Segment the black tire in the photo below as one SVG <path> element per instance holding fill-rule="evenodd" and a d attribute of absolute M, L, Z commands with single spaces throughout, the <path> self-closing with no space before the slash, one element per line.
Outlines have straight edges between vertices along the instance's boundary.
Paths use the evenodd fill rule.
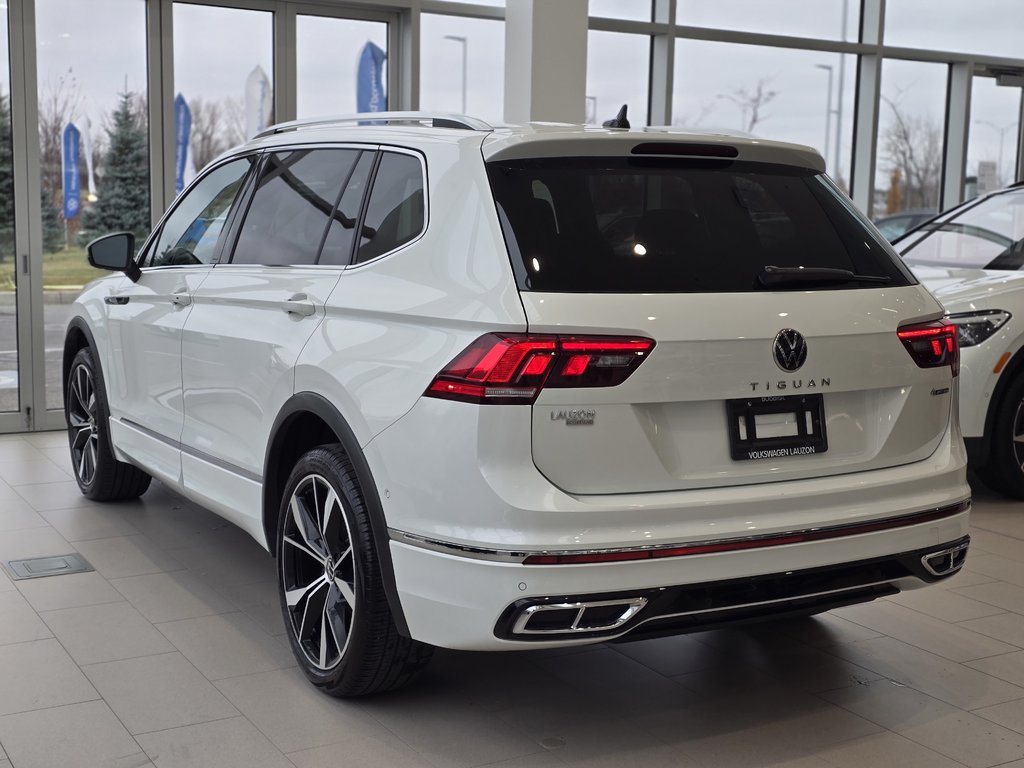
<path fill-rule="evenodd" d="M 1018 376 L 1006 390 L 996 408 L 990 438 L 990 451 L 987 464 L 977 471 L 982 480 L 994 490 L 1017 499 L 1024 499 L 1024 376 Z"/>
<path fill-rule="evenodd" d="M 92 352 L 87 346 L 78 351 L 71 364 L 65 390 L 65 410 L 73 472 L 83 495 L 97 501 L 111 501 L 133 499 L 143 494 L 150 485 L 151 477 L 137 467 L 117 460 L 111 452 L 109 434 L 109 410 L 102 379 L 96 366 Z"/>
<path fill-rule="evenodd" d="M 311 449 L 299 459 L 288 480 L 281 505 L 277 536 L 279 591 L 284 622 L 293 653 L 309 680 L 333 697 L 356 697 L 404 687 L 427 665 L 434 648 L 398 634 L 383 586 L 379 561 L 363 496 L 350 460 L 339 444 Z"/>

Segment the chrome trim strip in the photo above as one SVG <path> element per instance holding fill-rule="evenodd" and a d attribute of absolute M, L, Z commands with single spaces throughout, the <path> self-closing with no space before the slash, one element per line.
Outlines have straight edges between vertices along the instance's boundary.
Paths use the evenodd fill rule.
<path fill-rule="evenodd" d="M 891 522 L 893 528 L 914 526 L 913 518 L 928 517 L 946 512 L 950 517 L 970 510 L 970 496 L 952 504 L 936 507 L 888 519 L 869 520 L 854 524 L 848 524 L 731 538 L 702 540 L 677 543 L 601 549 L 561 550 L 504 550 L 472 546 L 439 540 L 390 528 L 388 530 L 391 539 L 400 543 L 436 552 L 479 560 L 521 563 L 528 557 L 540 555 L 553 556 L 572 556 L 599 555 L 665 550 L 692 547 L 736 544 L 811 534 L 825 534 L 850 529 L 849 535 L 857 535 L 859 526 L 867 526 Z"/>
<path fill-rule="evenodd" d="M 609 635 L 602 635 L 594 640 L 608 641 L 627 635 L 647 623 L 662 620 L 749 608 L 765 606 L 792 601 L 854 592 L 867 588 L 878 586 L 891 585 L 902 578 L 916 578 L 912 576 L 888 580 L 869 582 L 851 587 L 802 594 L 762 601 L 747 603 L 727 605 L 706 609 L 666 614 L 662 614 L 641 620 L 627 630 Z M 552 634 L 559 634 L 568 638 L 574 634 L 570 631 L 560 631 Z M 578 630 L 583 631 L 600 632 L 604 630 Z M 553 636 L 552 640 L 559 639 Z"/>
<path fill-rule="evenodd" d="M 123 424 L 184 453 L 249 480 L 262 484 L 264 480 L 262 476 L 192 448 L 183 444 L 179 441 L 165 436 L 151 429 L 125 418 L 119 418 L 118 421 Z"/>

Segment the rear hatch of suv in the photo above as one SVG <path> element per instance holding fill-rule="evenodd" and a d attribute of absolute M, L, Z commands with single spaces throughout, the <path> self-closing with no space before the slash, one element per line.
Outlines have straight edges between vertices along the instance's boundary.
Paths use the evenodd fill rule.
<path fill-rule="evenodd" d="M 761 147 L 755 154 L 725 143 L 639 142 L 635 135 L 588 155 L 586 141 L 575 141 L 568 155 L 554 140 L 539 142 L 533 157 L 528 144 L 488 157 L 487 169 L 528 322 L 529 334 L 505 340 L 505 346 L 527 345 L 516 376 L 537 383 L 532 410 L 532 450 L 536 467 L 559 488 L 574 494 L 626 493 L 714 487 L 831 475 L 906 464 L 932 455 L 948 426 L 957 356 L 955 332 L 940 322 L 941 309 L 823 173 L 817 155 L 792 153 L 779 162 Z"/>

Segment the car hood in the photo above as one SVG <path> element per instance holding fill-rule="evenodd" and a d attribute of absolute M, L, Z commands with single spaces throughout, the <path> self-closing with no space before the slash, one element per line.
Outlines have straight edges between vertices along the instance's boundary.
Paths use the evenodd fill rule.
<path fill-rule="evenodd" d="M 996 309 L 1000 299 L 1011 293 L 1016 303 L 1024 302 L 1024 272 L 1015 271 L 913 266 L 912 270 L 917 277 L 942 304 L 947 311 L 968 311 L 972 309 Z"/>

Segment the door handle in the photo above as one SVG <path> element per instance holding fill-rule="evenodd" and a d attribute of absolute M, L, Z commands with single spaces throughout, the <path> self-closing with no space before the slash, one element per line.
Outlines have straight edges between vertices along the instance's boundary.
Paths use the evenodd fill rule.
<path fill-rule="evenodd" d="M 192 298 L 187 294 L 174 294 L 171 298 L 171 302 L 173 305 L 181 307 L 188 306 L 192 303 Z"/>
<path fill-rule="evenodd" d="M 115 295 L 113 296 L 108 296 L 104 298 L 105 303 L 111 305 L 124 305 L 128 304 L 130 300 L 130 296 Z"/>
<path fill-rule="evenodd" d="M 297 293 L 286 301 L 283 308 L 287 314 L 294 315 L 301 317 L 307 317 L 313 315 L 316 309 L 315 305 L 310 301 L 305 293 Z"/>

